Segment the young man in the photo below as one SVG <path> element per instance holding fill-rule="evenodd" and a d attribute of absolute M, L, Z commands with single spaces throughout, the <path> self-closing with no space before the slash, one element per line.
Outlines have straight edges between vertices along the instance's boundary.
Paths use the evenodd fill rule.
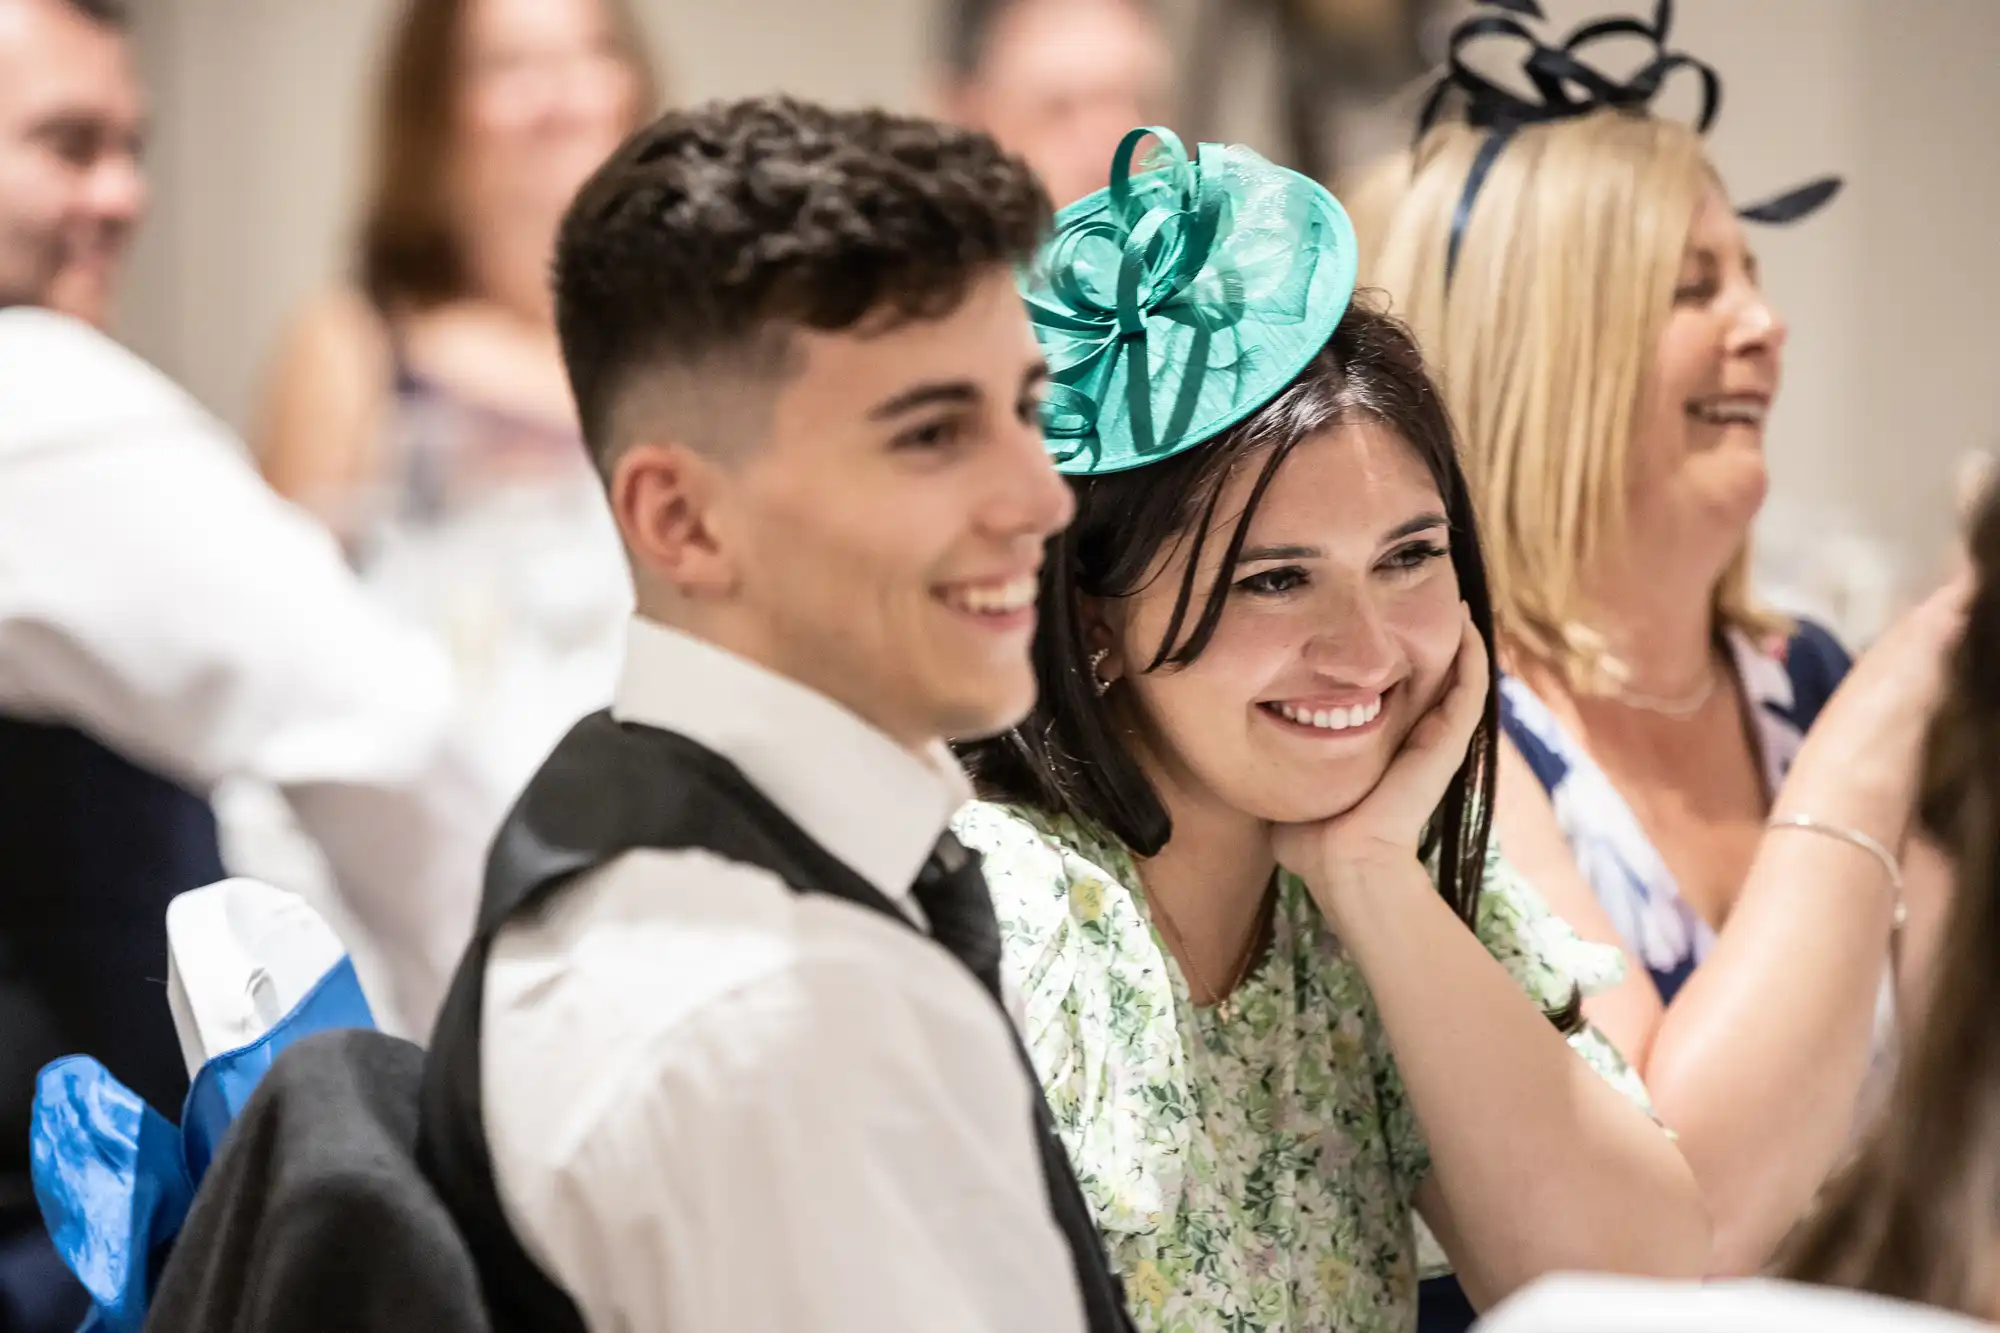
<path fill-rule="evenodd" d="M 1134 126 L 1161 123 L 1172 114 L 1174 60 L 1154 0 L 945 0 L 941 102 L 944 113 L 958 123 L 991 133 L 1008 151 L 1021 155 L 1041 178 L 1058 207 L 1106 185 L 1106 168 L 1122 136 Z"/>
<path fill-rule="evenodd" d="M 581 722 L 532 783 L 496 841 L 480 928 L 433 1040 L 424 1108 L 430 1171 L 473 1244 L 499 1326 L 762 1333 L 1124 1328 L 1104 1259 L 997 994 L 998 930 L 975 863 L 943 833 L 968 791 L 942 740 L 1004 729 L 1031 705 L 1033 602 L 1043 544 L 1072 508 L 1044 453 L 1037 412 L 1045 371 L 1012 279 L 1048 223 L 1047 200 L 1026 167 L 983 136 L 907 119 L 760 100 L 672 114 L 631 139 L 581 192 L 561 232 L 555 269 L 559 329 L 583 424 L 630 558 L 639 606 L 612 712 Z"/>

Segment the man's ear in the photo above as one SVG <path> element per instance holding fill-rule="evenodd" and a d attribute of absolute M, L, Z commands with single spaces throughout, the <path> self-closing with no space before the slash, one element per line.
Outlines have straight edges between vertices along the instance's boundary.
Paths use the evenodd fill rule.
<path fill-rule="evenodd" d="M 628 446 L 615 461 L 607 495 L 619 532 L 637 569 L 693 600 L 724 595 L 734 587 L 737 575 L 731 553 L 720 536 L 716 510 L 726 491 L 726 479 L 717 461 L 679 443 L 642 443 Z"/>

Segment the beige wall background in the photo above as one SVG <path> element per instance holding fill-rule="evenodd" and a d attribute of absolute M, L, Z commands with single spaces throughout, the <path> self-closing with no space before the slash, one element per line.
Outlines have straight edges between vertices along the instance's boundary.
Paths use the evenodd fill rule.
<path fill-rule="evenodd" d="M 1738 197 L 1750 200 L 1828 170 L 1847 176 L 1847 193 L 1811 224 L 1758 236 L 1770 288 L 1792 322 L 1787 387 L 1770 436 L 1775 485 L 1768 530 L 1779 579 L 1844 605 L 1848 625 L 1865 633 L 1893 593 L 1923 584 L 1944 552 L 1951 528 L 1951 473 L 1963 452 L 2000 444 L 2000 245 L 2000 157 L 1990 139 L 2000 114 L 2000 0 L 1681 0 L 1676 43 L 1716 63 L 1727 89 L 1713 153 Z M 123 324 L 126 338 L 239 427 L 253 419 L 256 378 L 287 311 L 343 271 L 376 51 L 394 0 L 148 0 L 139 38 L 156 105 L 156 212 L 140 245 Z M 932 0 L 643 0 L 676 97 L 695 98 L 782 89 L 813 98 L 920 108 L 926 100 Z M 1228 99 L 1228 136 L 1271 147 L 1263 91 L 1267 64 L 1250 51 Z M 1645 0 L 1543 0 L 1555 22 L 1570 23 L 1609 9 L 1647 10 Z M 1172 0 L 1170 11 L 1182 21 L 1194 0 Z"/>

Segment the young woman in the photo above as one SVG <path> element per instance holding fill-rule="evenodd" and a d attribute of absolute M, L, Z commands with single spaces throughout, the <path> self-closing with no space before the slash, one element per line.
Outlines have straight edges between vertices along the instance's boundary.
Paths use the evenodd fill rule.
<path fill-rule="evenodd" d="M 1707 1227 L 1690 1175 L 1667 1137 L 1563 1042 L 1579 983 L 1604 981 L 1601 959 L 1552 918 L 1488 847 L 1493 701 L 1484 574 L 1473 516 L 1440 400 L 1404 330 L 1351 297 L 1353 235 L 1331 195 L 1243 150 L 1205 147 L 1192 163 L 1167 135 L 1164 166 L 1128 180 L 1129 137 L 1105 190 L 1064 211 L 1029 300 L 1056 378 L 1044 420 L 1077 496 L 1077 518 L 1045 555 L 1035 653 L 1042 702 L 1019 729 L 967 750 L 982 796 L 956 828 L 985 858 L 1010 974 L 1026 997 L 1026 1034 L 1057 1120 L 1143 1328 L 1181 1332 L 1407 1328 L 1414 1317 L 1418 1269 L 1412 1212 L 1430 1223 L 1476 1299 L 1492 1299 L 1553 1268 L 1695 1273 L 1706 1255 Z"/>
<path fill-rule="evenodd" d="M 1630 963 L 1623 983 L 1585 1001 L 1585 1012 L 1635 1065 L 1703 1185 L 1716 1226 L 1715 1272 L 1754 1272 L 1795 1222 L 1850 1139 L 1870 1062 L 1888 1050 L 1883 984 L 1900 891 L 1908 909 L 1904 972 L 1916 975 L 1944 895 L 1941 878 L 1901 852 L 1949 617 L 1919 613 L 1894 629 L 1848 679 L 1848 656 L 1822 628 L 1787 622 L 1761 608 L 1749 589 L 1749 535 L 1768 485 L 1763 429 L 1781 378 L 1786 326 L 1759 285 L 1756 259 L 1696 130 L 1626 103 L 1496 130 L 1491 109 L 1428 131 L 1369 278 L 1387 290 L 1440 374 L 1487 533 L 1503 680 L 1496 826 L 1511 858 L 1584 938 L 1621 946 Z"/>

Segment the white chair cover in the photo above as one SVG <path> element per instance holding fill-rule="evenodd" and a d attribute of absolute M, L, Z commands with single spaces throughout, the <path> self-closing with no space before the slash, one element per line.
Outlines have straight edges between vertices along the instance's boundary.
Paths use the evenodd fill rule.
<path fill-rule="evenodd" d="M 177 896 L 166 913 L 169 941 L 168 996 L 185 1062 L 191 1077 L 209 1059 L 257 1040 L 296 1005 L 347 952 L 330 925 L 299 896 L 254 880 L 236 877 Z"/>

